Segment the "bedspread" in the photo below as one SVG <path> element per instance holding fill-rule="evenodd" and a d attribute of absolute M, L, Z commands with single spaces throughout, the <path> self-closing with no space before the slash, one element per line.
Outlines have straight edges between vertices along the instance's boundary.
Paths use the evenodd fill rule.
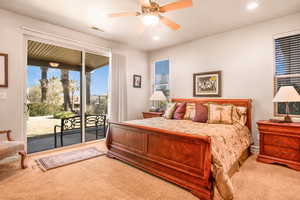
<path fill-rule="evenodd" d="M 219 193 L 223 199 L 228 200 L 233 199 L 233 188 L 229 172 L 231 168 L 239 159 L 243 153 L 250 145 L 250 132 L 247 126 L 242 126 L 244 127 L 239 126 L 223 124 L 210 124 L 204 123 L 194 122 L 190 120 L 169 120 L 162 118 L 151 118 L 147 119 L 126 121 L 125 123 L 151 127 L 190 134 L 205 136 L 211 136 L 212 164 L 212 173 Z"/>

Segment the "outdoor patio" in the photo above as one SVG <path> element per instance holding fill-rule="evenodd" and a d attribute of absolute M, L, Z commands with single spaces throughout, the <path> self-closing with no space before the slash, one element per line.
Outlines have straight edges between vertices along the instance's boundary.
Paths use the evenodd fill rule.
<path fill-rule="evenodd" d="M 27 137 L 27 147 L 28 153 L 40 152 L 45 150 L 54 149 L 54 133 L 50 133 L 50 134 L 37 135 L 32 137 Z M 74 130 L 66 132 L 65 132 L 63 137 L 64 145 L 65 146 L 81 143 L 81 135 L 79 130 Z M 95 128 L 88 128 L 90 129 L 86 129 L 86 141 L 89 141 L 96 140 L 96 133 Z M 100 139 L 104 138 L 104 129 L 102 128 L 98 128 L 98 139 Z M 60 135 L 58 132 L 57 137 L 57 144 L 58 144 L 57 148 L 61 147 L 60 140 Z"/>

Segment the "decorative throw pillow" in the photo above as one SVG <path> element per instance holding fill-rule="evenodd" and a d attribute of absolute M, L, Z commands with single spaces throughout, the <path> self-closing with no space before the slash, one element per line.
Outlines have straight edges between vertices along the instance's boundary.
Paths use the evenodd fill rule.
<path fill-rule="evenodd" d="M 231 124 L 233 123 L 232 118 L 232 114 L 233 106 L 231 105 L 224 105 L 209 103 L 208 106 L 208 121 L 206 122 L 213 124 L 217 123 L 222 124 Z"/>
<path fill-rule="evenodd" d="M 193 119 L 194 122 L 197 122 L 206 123 L 208 119 L 208 111 L 207 106 L 204 106 L 204 105 L 200 103 L 196 103 L 195 110 L 195 115 Z"/>
<path fill-rule="evenodd" d="M 178 120 L 182 120 L 185 114 L 186 108 L 186 103 L 181 103 L 176 105 L 176 109 L 174 113 L 173 118 Z"/>
<path fill-rule="evenodd" d="M 167 106 L 166 110 L 163 116 L 163 117 L 167 119 L 171 119 L 173 118 L 173 114 L 176 108 L 176 103 L 168 103 Z"/>
<path fill-rule="evenodd" d="M 242 126 L 244 126 L 246 124 L 247 120 L 247 107 L 233 106 L 232 115 L 232 119 L 234 124 L 238 124 Z"/>
<path fill-rule="evenodd" d="M 185 120 L 192 120 L 194 118 L 195 114 L 195 103 L 187 103 L 186 106 L 186 111 L 184 117 Z"/>

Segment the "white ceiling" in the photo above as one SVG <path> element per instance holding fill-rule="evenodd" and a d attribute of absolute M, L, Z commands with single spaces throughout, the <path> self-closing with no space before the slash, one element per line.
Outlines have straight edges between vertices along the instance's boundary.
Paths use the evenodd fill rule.
<path fill-rule="evenodd" d="M 154 27 L 144 27 L 139 17 L 107 18 L 105 14 L 124 11 L 136 11 L 140 9 L 139 4 L 139 0 L 0 0 L 0 7 L 21 14 L 59 25 L 95 35 L 108 39 L 122 42 L 144 50 L 153 50 L 173 45 L 201 37 L 234 29 L 243 26 L 294 13 L 300 12 L 300 0 L 193 0 L 194 6 L 192 7 L 163 14 L 181 25 L 181 29 L 177 31 L 170 30 L 161 23 Z M 252 1 L 258 1 L 260 5 L 256 10 L 250 11 L 246 10 L 246 4 Z M 176 0 L 156 0 L 161 5 L 174 1 Z M 90 29 L 91 26 L 96 26 L 105 31 L 104 33 Z M 153 35 L 161 37 L 157 42 L 152 39 Z"/>

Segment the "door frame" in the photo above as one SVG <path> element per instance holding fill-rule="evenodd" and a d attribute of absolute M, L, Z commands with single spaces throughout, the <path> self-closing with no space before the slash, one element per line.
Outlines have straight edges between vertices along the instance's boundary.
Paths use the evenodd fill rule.
<path fill-rule="evenodd" d="M 22 27 L 23 37 L 23 47 L 24 49 L 22 71 L 21 81 L 22 85 L 20 93 L 22 98 L 20 103 L 21 107 L 21 128 L 22 132 L 21 136 L 21 140 L 25 142 L 25 148 L 27 152 L 27 118 L 27 69 L 27 46 L 29 40 L 40 42 L 48 44 L 80 51 L 82 56 L 81 91 L 81 102 L 82 122 L 81 137 L 82 135 L 81 142 L 85 144 L 85 120 L 83 120 L 85 116 L 86 108 L 86 86 L 85 63 L 85 57 L 86 53 L 92 53 L 98 55 L 105 56 L 109 58 L 109 69 L 111 62 L 111 48 L 99 46 L 94 44 L 75 40 L 58 35 L 41 31 L 26 27 Z M 110 90 L 110 87 L 107 88 Z"/>

